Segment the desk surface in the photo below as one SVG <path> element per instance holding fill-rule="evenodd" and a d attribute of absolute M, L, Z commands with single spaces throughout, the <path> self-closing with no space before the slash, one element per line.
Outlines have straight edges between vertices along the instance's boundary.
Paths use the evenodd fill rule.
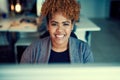
<path fill-rule="evenodd" d="M 0 25 L 3 27 L 0 27 L 0 31 L 4 31 L 17 32 L 37 32 L 37 26 L 31 23 L 23 23 L 25 22 L 20 23 L 20 19 L 23 17 L 15 19 L 10 19 L 2 20 L 0 21 Z M 76 31 L 99 31 L 100 29 L 100 27 L 96 25 L 91 21 L 87 18 L 85 17 L 81 17 L 80 20 L 81 21 L 76 23 L 77 28 Z M 18 25 L 14 26 L 9 26 L 13 23 L 17 23 L 16 24 L 18 23 Z"/>
<path fill-rule="evenodd" d="M 16 26 L 11 26 L 9 29 L 10 32 L 37 32 L 37 26 L 31 23 L 21 23 L 20 25 Z"/>
<path fill-rule="evenodd" d="M 11 23 L 9 19 L 3 19 L 5 20 L 0 20 L 0 31 L 8 31 L 10 26 L 9 26 Z"/>
<path fill-rule="evenodd" d="M 24 22 L 20 23 L 20 20 L 24 17 L 19 17 L 21 18 L 12 18 L 4 19 L 0 21 L 0 27 L 1 25 L 0 30 L 0 31 L 4 31 L 15 32 L 37 32 L 37 26 L 31 23 Z"/>
<path fill-rule="evenodd" d="M 76 31 L 100 31 L 102 29 L 94 23 L 92 21 L 85 17 L 80 17 L 80 22 L 77 22 L 76 25 L 77 27 Z"/>

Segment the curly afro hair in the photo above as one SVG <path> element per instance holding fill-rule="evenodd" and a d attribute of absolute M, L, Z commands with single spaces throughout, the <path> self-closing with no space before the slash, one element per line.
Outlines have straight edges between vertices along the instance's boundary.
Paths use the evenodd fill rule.
<path fill-rule="evenodd" d="M 43 17 L 47 17 L 48 20 L 52 18 L 53 15 L 57 12 L 63 13 L 62 14 L 62 15 L 69 19 L 71 19 L 73 21 L 78 21 L 79 19 L 80 11 L 80 7 L 79 2 L 78 4 L 76 0 L 45 0 L 45 1 L 42 6 L 41 11 L 41 16 Z"/>

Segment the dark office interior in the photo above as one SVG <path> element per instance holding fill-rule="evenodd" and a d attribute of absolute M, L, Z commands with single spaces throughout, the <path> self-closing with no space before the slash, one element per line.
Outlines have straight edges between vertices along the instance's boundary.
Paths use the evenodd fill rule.
<path fill-rule="evenodd" d="M 95 63 L 119 63 L 120 61 L 120 27 L 120 0 L 101 0 L 103 1 L 109 1 L 109 7 L 107 11 L 109 11 L 107 15 L 108 16 L 101 15 L 101 18 L 99 15 L 101 14 L 95 14 L 96 16 L 91 12 L 91 15 L 85 12 L 85 10 L 83 10 L 84 9 L 88 10 L 88 7 L 82 9 L 83 11 L 80 12 L 86 15 L 92 22 L 101 28 L 101 30 L 99 31 L 91 32 L 91 43 L 90 45 L 93 52 L 94 57 L 95 61 Z M 16 63 L 16 57 L 18 61 L 19 63 L 22 54 L 28 45 L 22 46 L 17 46 L 17 48 L 15 48 L 16 41 L 17 42 L 20 38 L 20 33 L 18 32 L 10 32 L 0 31 L 0 41 L 4 40 L 3 41 L 3 42 L 5 41 L 4 38 L 6 38 L 8 43 L 3 45 L 4 44 L 0 45 L 0 63 Z M 21 15 L 32 16 L 37 17 L 36 4 L 36 0 L 18 0 L 22 6 L 22 11 L 19 13 L 14 12 L 14 16 L 15 15 L 19 16 Z M 13 15 L 13 14 L 11 14 L 10 6 L 11 4 L 15 5 L 17 0 L 6 0 L 8 4 L 8 14 Z M 1 10 L 0 13 L 0 19 L 3 18 L 7 18 L 5 14 L 4 16 Z M 17 54 L 16 56 L 15 49 L 17 49 Z M 99 4 L 99 0 L 97 0 L 96 0 L 96 4 L 98 2 Z M 82 1 L 85 2 L 82 0 L 78 0 L 81 2 L 82 5 Z M 26 19 L 24 20 L 26 20 L 30 22 L 30 20 Z M 0 23 L 0 27 L 2 26 Z M 1 36 L 6 35 L 3 37 Z M 107 2 L 105 3 L 108 4 Z M 89 4 L 88 2 L 87 4 Z M 102 3 L 101 4 L 102 6 Z M 97 5 L 96 6 L 97 8 Z"/>

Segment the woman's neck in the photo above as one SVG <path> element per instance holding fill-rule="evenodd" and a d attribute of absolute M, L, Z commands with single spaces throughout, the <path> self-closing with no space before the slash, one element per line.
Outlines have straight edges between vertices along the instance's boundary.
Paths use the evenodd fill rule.
<path fill-rule="evenodd" d="M 52 50 L 56 51 L 57 52 L 62 52 L 68 49 L 68 43 L 62 44 L 61 45 L 59 44 L 52 43 Z"/>

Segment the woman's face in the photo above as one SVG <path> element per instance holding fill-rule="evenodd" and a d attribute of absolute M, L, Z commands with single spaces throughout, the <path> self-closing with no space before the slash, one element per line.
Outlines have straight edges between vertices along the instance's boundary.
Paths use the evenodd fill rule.
<path fill-rule="evenodd" d="M 70 35 L 73 28 L 73 25 L 70 19 L 68 19 L 61 14 L 60 13 L 56 13 L 52 18 L 52 19 L 49 20 L 48 25 L 48 30 L 50 34 L 52 41 L 52 43 L 59 45 L 63 45 L 68 43 L 68 39 Z"/>

